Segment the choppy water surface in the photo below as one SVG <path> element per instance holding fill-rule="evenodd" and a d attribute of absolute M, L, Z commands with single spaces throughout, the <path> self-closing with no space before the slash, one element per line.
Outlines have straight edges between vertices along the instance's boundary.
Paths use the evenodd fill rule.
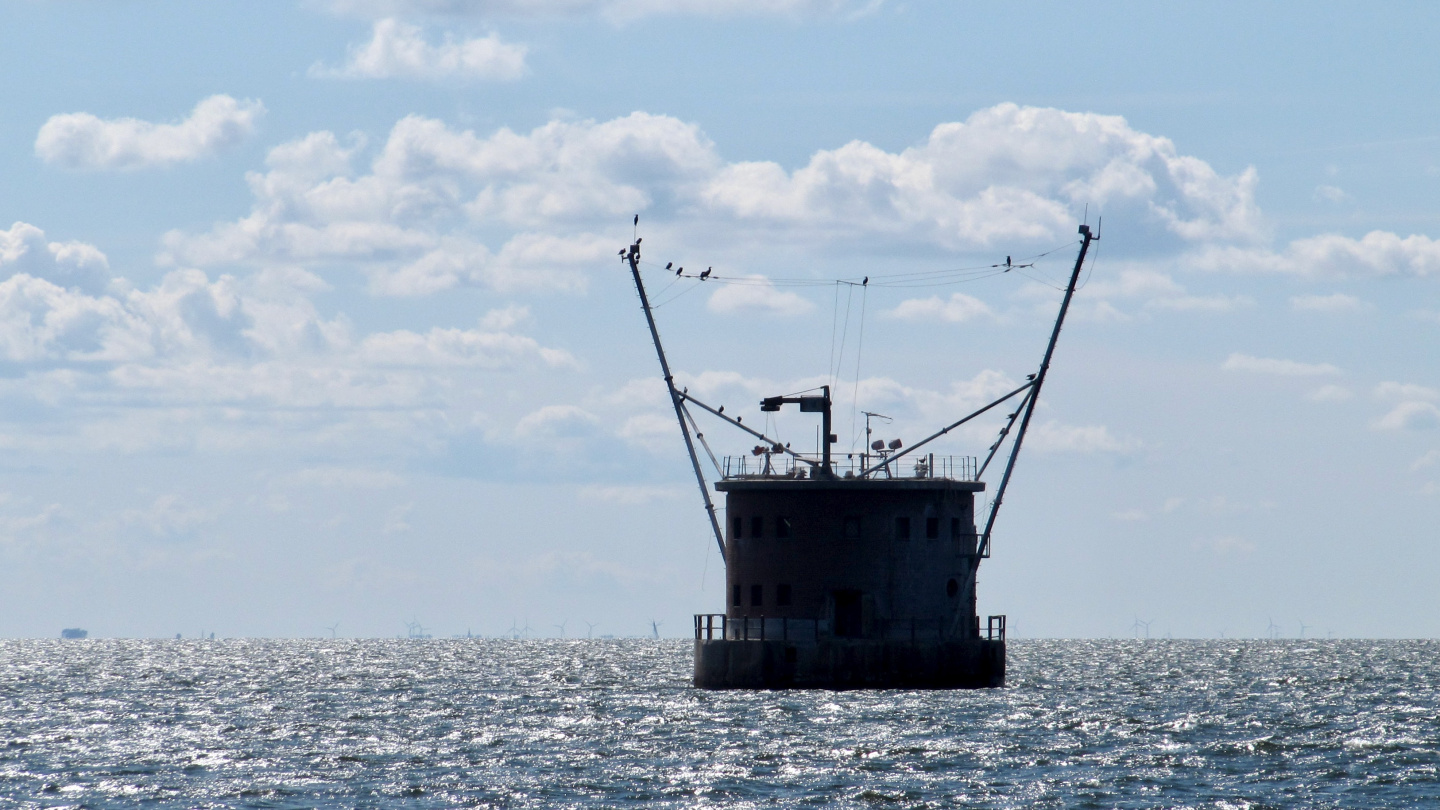
<path fill-rule="evenodd" d="M 682 641 L 32 641 L 0 642 L 0 807 L 609 807 L 639 805 L 986 807 L 1440 807 L 1440 723 L 1436 720 L 1440 644 L 1428 642 L 1278 641 L 1017 641 L 1010 644 L 1010 686 L 1002 690 L 954 692 L 702 692 L 689 687 L 690 643 Z"/>

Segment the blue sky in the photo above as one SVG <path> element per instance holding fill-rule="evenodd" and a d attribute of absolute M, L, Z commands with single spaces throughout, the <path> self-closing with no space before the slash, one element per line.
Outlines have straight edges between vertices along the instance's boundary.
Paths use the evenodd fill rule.
<path fill-rule="evenodd" d="M 1435 636 L 1440 555 L 1431 540 L 1440 501 L 1440 127 L 1431 4 L 1390 4 L 1384 10 L 1279 3 L 1073 5 L 724 0 L 332 0 L 244 3 L 9 3 L 0 29 L 0 636 L 49 636 L 77 624 L 101 635 L 392 635 L 416 619 L 436 633 L 641 633 L 653 618 L 679 634 L 692 613 L 719 609 L 721 575 L 628 280 L 614 259 L 640 213 L 646 260 L 764 278 L 748 285 L 678 285 L 658 314 L 677 371 L 692 388 L 760 421 L 756 399 L 826 380 L 838 311 L 832 279 L 955 268 L 1054 250 L 1028 274 L 922 289 L 875 285 L 863 298 L 834 381 L 842 392 L 841 444 L 854 442 L 851 413 L 867 408 L 896 416 L 892 431 L 912 441 L 1036 365 L 1076 224 L 1105 215 L 1104 237 L 1064 339 L 995 538 L 995 557 L 981 570 L 982 611 L 1008 614 L 1016 634 L 1032 636 L 1112 636 L 1150 620 L 1152 634 L 1263 636 L 1273 621 L 1284 635 Z M 990 440 L 980 430 L 954 439 L 944 453 L 977 454 Z M 790 414 L 774 427 L 798 442 L 814 427 Z"/>

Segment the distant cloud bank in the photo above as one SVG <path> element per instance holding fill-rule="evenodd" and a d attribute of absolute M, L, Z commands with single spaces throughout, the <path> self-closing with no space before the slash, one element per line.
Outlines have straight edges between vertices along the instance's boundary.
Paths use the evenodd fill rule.
<path fill-rule="evenodd" d="M 1224 370 L 1249 372 L 1287 376 L 1320 376 L 1337 375 L 1341 373 L 1340 368 L 1328 363 L 1304 363 L 1286 359 L 1262 358 L 1233 352 L 1220 367 Z"/>

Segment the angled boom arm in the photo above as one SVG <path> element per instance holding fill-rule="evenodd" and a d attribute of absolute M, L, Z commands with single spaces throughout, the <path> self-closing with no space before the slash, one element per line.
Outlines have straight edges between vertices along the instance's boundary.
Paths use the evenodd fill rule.
<path fill-rule="evenodd" d="M 686 421 L 683 394 L 677 390 L 663 348 L 638 267 L 641 240 L 637 238 L 627 252 L 622 251 L 622 255 L 629 266 L 638 293 L 668 390 L 706 510 L 722 560 L 726 557 L 723 538 L 716 514 Z"/>
<path fill-rule="evenodd" d="M 1030 385 L 1030 391 L 1002 478 L 991 507 L 979 545 L 978 552 L 980 557 L 988 556 L 991 532 L 1014 468 L 1020 450 L 1048 371 L 1055 347 L 1071 302 L 1088 249 L 1094 237 L 1087 224 L 1079 225 L 1082 243 L 1070 277 L 1058 315 L 1038 373 Z"/>

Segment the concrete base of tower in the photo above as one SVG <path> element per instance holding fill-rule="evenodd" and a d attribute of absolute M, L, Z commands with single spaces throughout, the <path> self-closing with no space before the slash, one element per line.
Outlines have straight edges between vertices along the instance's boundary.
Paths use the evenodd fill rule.
<path fill-rule="evenodd" d="M 1005 685 L 1006 649 L 1004 640 L 969 639 L 904 641 L 842 638 L 823 638 L 813 642 L 701 639 L 695 641 L 694 686 L 707 689 L 924 689 L 995 688 Z"/>

